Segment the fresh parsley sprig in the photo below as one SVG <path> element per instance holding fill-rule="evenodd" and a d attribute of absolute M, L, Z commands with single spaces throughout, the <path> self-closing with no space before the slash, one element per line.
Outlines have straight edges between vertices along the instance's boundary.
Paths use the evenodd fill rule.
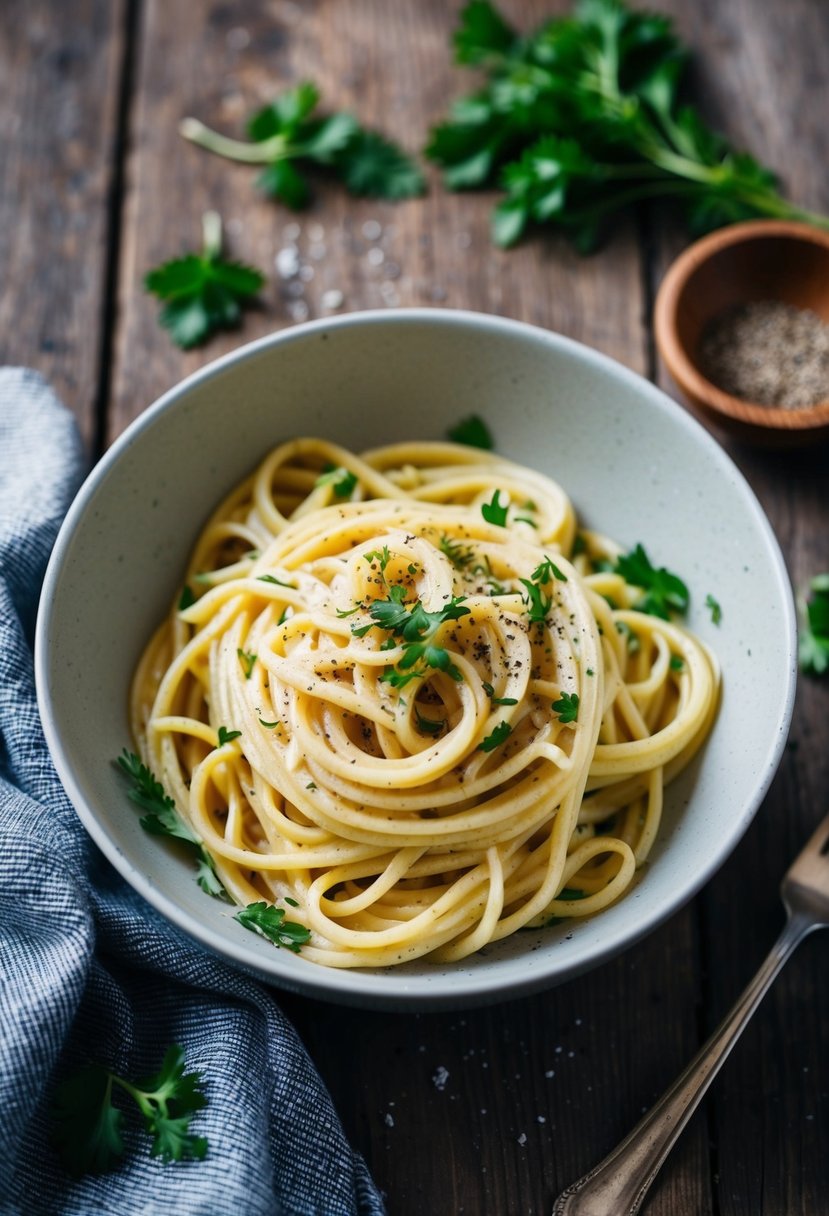
<path fill-rule="evenodd" d="M 455 103 L 449 119 L 434 130 L 425 154 L 442 166 L 446 186 L 454 191 L 499 183 L 506 193 L 493 214 L 493 239 L 503 247 L 517 242 L 530 224 L 551 224 L 566 232 L 583 253 L 594 248 L 610 218 L 631 204 L 650 199 L 674 199 L 683 209 L 694 234 L 756 215 L 798 218 L 827 228 L 829 219 L 794 206 L 780 197 L 775 176 L 746 153 L 735 151 L 705 123 L 697 110 L 680 102 L 680 88 L 688 56 L 667 16 L 630 9 L 620 0 L 578 0 L 570 17 L 548 20 L 528 36 L 519 35 L 488 0 L 473 0 L 464 7 L 454 41 L 456 62 L 484 69 L 485 86 Z"/>
<path fill-rule="evenodd" d="M 394 687 L 403 687 L 411 680 L 426 674 L 429 668 L 444 671 L 457 682 L 462 678 L 459 669 L 452 662 L 448 651 L 434 642 L 444 623 L 457 620 L 470 612 L 463 602 L 464 597 L 454 597 L 442 608 L 432 612 L 426 610 L 418 599 L 412 604 L 406 604 L 406 588 L 397 583 L 389 587 L 389 594 L 386 599 L 374 601 L 369 607 L 370 623 L 362 626 L 351 625 L 353 636 L 364 637 L 375 625 L 390 634 L 390 639 L 404 647 L 404 651 L 396 667 L 387 669 L 380 678 Z"/>
<path fill-rule="evenodd" d="M 227 899 L 227 894 L 216 872 L 213 859 L 179 814 L 172 798 L 168 795 L 149 767 L 144 764 L 137 755 L 125 749 L 117 760 L 118 767 L 131 783 L 126 795 L 147 813 L 140 821 L 141 827 L 150 834 L 170 836 L 182 841 L 193 850 L 197 863 L 197 880 L 200 887 L 207 893 L 215 897 Z"/>
<path fill-rule="evenodd" d="M 802 672 L 814 675 L 825 675 L 829 670 L 829 572 L 814 576 L 810 583 L 810 595 L 802 606 L 802 624 L 799 639 L 799 664 Z"/>
<path fill-rule="evenodd" d="M 342 467 L 328 466 L 315 482 L 315 488 L 330 486 L 335 496 L 342 499 L 350 498 L 358 482 L 358 478 L 355 473 Z"/>
<path fill-rule="evenodd" d="M 637 544 L 631 552 L 618 558 L 613 569 L 629 583 L 644 590 L 644 596 L 635 604 L 636 610 L 668 620 L 672 612 L 683 613 L 687 611 L 690 598 L 688 588 L 681 578 L 663 567 L 654 567 L 641 543 Z"/>
<path fill-rule="evenodd" d="M 264 277 L 260 272 L 246 265 L 227 260 L 222 255 L 221 220 L 217 213 L 210 211 L 203 218 L 203 248 L 201 254 L 191 254 L 169 261 L 147 273 L 144 280 L 145 288 L 165 303 L 160 314 L 161 324 L 168 330 L 173 341 L 184 349 L 199 345 L 216 331 L 235 327 L 240 320 L 242 306 L 263 287 Z"/>
<path fill-rule="evenodd" d="M 248 929 L 264 937 L 276 945 L 290 950 L 295 953 L 299 953 L 302 945 L 310 940 L 310 930 L 300 924 L 285 919 L 285 910 L 260 900 L 236 912 L 234 919 Z"/>
<path fill-rule="evenodd" d="M 184 118 L 178 130 L 190 141 L 225 158 L 263 167 L 257 183 L 264 192 L 295 210 L 303 209 L 310 201 L 311 191 L 306 171 L 313 167 L 322 168 L 338 177 L 353 195 L 399 200 L 421 194 L 424 188 L 424 178 L 419 168 L 398 146 L 377 133 L 363 129 L 354 117 L 343 112 L 321 117 L 316 113 L 320 98 L 319 90 L 313 83 L 306 81 L 280 95 L 252 116 L 247 126 L 248 142 L 232 139 L 212 130 L 195 118 Z"/>
<path fill-rule="evenodd" d="M 182 1046 L 174 1045 L 168 1049 L 158 1074 L 133 1083 L 102 1065 L 90 1064 L 65 1079 L 57 1088 L 52 1109 L 55 1126 L 54 1138 L 63 1164 L 72 1175 L 106 1171 L 113 1167 L 124 1152 L 123 1133 L 124 1113 L 113 1101 L 113 1094 L 120 1090 L 134 1102 L 152 1139 L 149 1155 L 161 1158 L 165 1163 L 206 1157 L 208 1140 L 189 1131 L 193 1115 L 205 1106 L 207 1099 L 200 1087 L 202 1077 L 199 1072 L 185 1073 L 185 1054 Z"/>

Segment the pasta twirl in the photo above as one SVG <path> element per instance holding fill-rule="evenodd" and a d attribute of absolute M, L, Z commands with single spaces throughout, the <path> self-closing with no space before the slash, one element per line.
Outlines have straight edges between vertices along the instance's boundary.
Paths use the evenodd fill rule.
<path fill-rule="evenodd" d="M 707 733 L 715 711 L 719 676 L 703 644 L 680 625 L 634 609 L 642 594 L 616 571 L 619 548 L 591 532 L 578 533 L 569 498 L 551 479 L 491 455 L 450 444 L 412 443 L 380 448 L 359 456 L 319 439 L 301 439 L 279 446 L 217 510 L 196 544 L 186 578 L 187 593 L 152 638 L 135 676 L 131 720 L 139 749 L 213 859 L 222 883 L 237 904 L 290 901 L 291 916 L 312 932 L 303 956 L 336 967 L 388 966 L 426 955 L 438 961 L 458 960 L 521 928 L 598 911 L 622 895 L 650 850 L 659 825 L 663 787 L 690 759 Z"/>

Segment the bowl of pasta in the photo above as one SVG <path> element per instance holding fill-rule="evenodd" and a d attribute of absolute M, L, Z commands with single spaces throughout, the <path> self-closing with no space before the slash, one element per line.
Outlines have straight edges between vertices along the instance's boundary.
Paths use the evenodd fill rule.
<path fill-rule="evenodd" d="M 530 993 L 597 965 L 658 925 L 695 893 L 734 847 L 763 799 L 786 742 L 796 675 L 792 593 L 776 539 L 752 492 L 722 449 L 686 412 L 634 373 L 569 339 L 501 318 L 444 310 L 405 310 L 311 322 L 246 346 L 189 377 L 143 413 L 95 467 L 67 515 L 48 569 L 37 630 L 36 667 L 43 724 L 58 771 L 83 824 L 111 862 L 148 902 L 204 945 L 281 987 L 336 1001 L 400 1009 L 471 1005 Z"/>

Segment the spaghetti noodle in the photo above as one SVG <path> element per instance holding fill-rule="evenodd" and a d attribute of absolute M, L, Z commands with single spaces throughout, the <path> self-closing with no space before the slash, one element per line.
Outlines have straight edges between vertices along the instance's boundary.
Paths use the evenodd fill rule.
<path fill-rule="evenodd" d="M 279 446 L 217 510 L 194 547 L 182 599 L 159 628 L 141 660 L 132 691 L 132 725 L 141 753 L 211 857 L 230 897 L 238 904 L 289 902 L 292 918 L 311 930 L 303 956 L 336 967 L 389 966 L 427 955 L 442 962 L 460 959 L 521 928 L 600 911 L 628 890 L 658 831 L 664 785 L 689 761 L 712 725 L 719 677 L 706 648 L 680 624 L 636 610 L 642 593 L 617 571 L 620 549 L 595 533 L 579 532 L 570 499 L 551 479 L 490 454 L 452 444 L 409 443 L 356 454 L 321 440 L 300 439 Z"/>

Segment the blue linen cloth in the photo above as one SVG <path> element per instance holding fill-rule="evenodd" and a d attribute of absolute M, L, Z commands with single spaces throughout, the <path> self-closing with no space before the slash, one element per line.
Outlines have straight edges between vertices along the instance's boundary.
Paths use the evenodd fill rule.
<path fill-rule="evenodd" d="M 350 1149 L 324 1085 L 270 991 L 193 943 L 164 920 L 119 878 L 88 838 L 57 778 L 43 737 L 33 685 L 32 642 L 40 583 L 62 517 L 82 477 L 83 454 L 74 422 L 39 375 L 23 369 L 0 369 L 0 1110 L 3 1124 L 0 1154 L 0 1214 L 73 1216 L 112 1212 L 113 1216 L 296 1216 L 383 1215 L 383 1203 L 362 1159 Z M 50 1102 L 55 1082 L 91 1060 L 132 1079 L 155 1073 L 169 1044 L 185 1046 L 187 1071 L 200 1070 L 209 1103 L 194 1118 L 191 1130 L 210 1141 L 206 1160 L 166 1164 L 149 1156 L 149 1138 L 139 1122 L 127 1119 L 126 1152 L 114 1172 L 73 1179 L 63 1169 L 51 1145 Z"/>

